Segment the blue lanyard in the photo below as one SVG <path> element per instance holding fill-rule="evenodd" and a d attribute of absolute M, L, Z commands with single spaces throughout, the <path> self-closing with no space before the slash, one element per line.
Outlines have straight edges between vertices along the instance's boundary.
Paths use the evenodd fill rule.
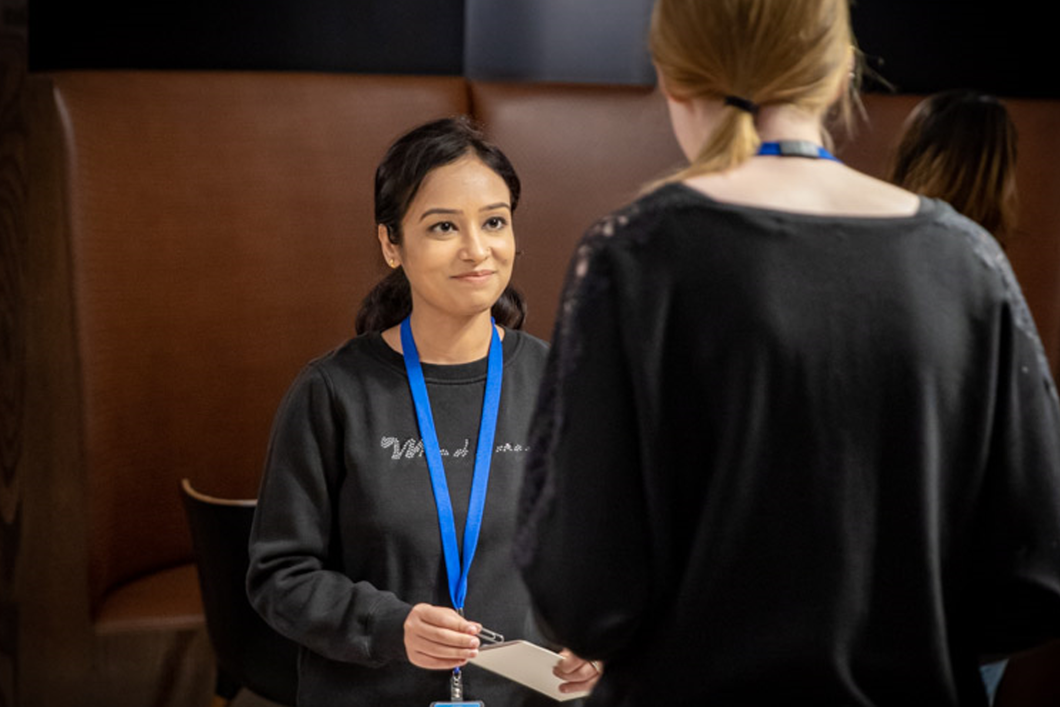
<path fill-rule="evenodd" d="M 825 159 L 840 162 L 835 156 L 823 147 L 812 142 L 800 140 L 782 140 L 784 141 L 762 142 L 757 153 L 759 155 L 780 156 L 784 157 L 791 156 Z"/>
<path fill-rule="evenodd" d="M 409 318 L 401 322 L 401 340 L 404 360 L 434 494 L 449 584 L 450 595 L 454 608 L 462 611 L 467 590 L 468 573 L 477 547 L 484 508 L 500 399 L 503 370 L 503 349 L 495 326 L 491 318 L 492 335 L 488 357 L 486 387 L 483 402 L 470 497 L 463 538 L 463 553 L 458 550 L 455 522 L 438 439 L 419 356 L 412 333 Z"/>

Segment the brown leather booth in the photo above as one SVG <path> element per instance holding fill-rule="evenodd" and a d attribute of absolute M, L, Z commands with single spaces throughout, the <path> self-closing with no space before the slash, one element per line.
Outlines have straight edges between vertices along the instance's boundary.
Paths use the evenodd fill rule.
<path fill-rule="evenodd" d="M 521 251 L 514 278 L 529 299 L 529 331 L 548 338 L 560 284 L 574 241 L 595 217 L 635 197 L 640 186 L 681 161 L 661 98 L 650 88 L 469 82 L 461 78 L 284 73 L 86 71 L 30 76 L 24 96 L 26 193 L 4 247 L 15 259 L 2 311 L 10 316 L 21 387 L 17 415 L 5 416 L 3 435 L 21 450 L 13 482 L 17 533 L 5 534 L 3 552 L 15 564 L 17 702 L 26 707 L 76 705 L 200 705 L 209 697 L 211 665 L 178 485 L 184 476 L 211 496 L 248 497 L 256 492 L 272 415 L 288 383 L 306 361 L 351 336 L 357 304 L 383 271 L 372 220 L 372 173 L 388 142 L 410 127 L 433 117 L 471 112 L 510 156 L 524 181 L 524 196 L 514 220 Z M 1055 370 L 1060 350 L 1060 101 L 1010 101 L 1020 132 L 1021 231 L 1009 250 Z M 873 96 L 866 98 L 869 123 L 838 151 L 847 162 L 876 174 L 915 96 Z"/>

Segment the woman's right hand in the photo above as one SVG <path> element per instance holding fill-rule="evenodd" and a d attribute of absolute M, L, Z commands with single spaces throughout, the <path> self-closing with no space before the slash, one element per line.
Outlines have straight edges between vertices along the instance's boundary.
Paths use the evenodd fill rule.
<path fill-rule="evenodd" d="M 427 669 L 451 669 L 462 666 L 478 654 L 479 641 L 477 637 L 482 625 L 467 620 L 451 608 L 419 603 L 413 607 L 404 623 L 404 643 L 409 661 L 414 665 Z"/>

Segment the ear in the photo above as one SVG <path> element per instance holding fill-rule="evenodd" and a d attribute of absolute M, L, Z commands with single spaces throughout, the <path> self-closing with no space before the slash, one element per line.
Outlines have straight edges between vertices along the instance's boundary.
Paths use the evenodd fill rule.
<path fill-rule="evenodd" d="M 659 89 L 665 98 L 669 101 L 682 102 L 682 99 L 677 98 L 670 89 L 668 82 L 664 74 L 660 69 L 658 65 L 653 62 L 653 65 L 657 79 L 657 82 Z"/>
<path fill-rule="evenodd" d="M 833 98 L 833 103 L 837 102 L 841 97 L 845 95 L 853 89 L 859 68 L 857 50 L 853 45 L 848 46 L 847 66 L 847 70 L 841 79 L 835 95 Z"/>
<path fill-rule="evenodd" d="M 391 268 L 397 268 L 401 263 L 399 247 L 390 241 L 387 227 L 382 224 L 377 224 L 377 236 L 380 243 L 382 255 L 384 259 Z"/>

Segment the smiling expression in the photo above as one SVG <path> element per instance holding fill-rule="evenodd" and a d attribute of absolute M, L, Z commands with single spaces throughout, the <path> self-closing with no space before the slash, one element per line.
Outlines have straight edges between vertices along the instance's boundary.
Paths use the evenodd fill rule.
<path fill-rule="evenodd" d="M 402 221 L 401 245 L 390 243 L 384 226 L 379 226 L 379 237 L 385 258 L 402 266 L 411 286 L 413 309 L 416 313 L 458 318 L 468 318 L 488 313 L 510 281 L 515 251 L 515 243 L 511 220 L 510 193 L 505 181 L 472 153 L 451 163 L 435 168 L 423 180 Z"/>

